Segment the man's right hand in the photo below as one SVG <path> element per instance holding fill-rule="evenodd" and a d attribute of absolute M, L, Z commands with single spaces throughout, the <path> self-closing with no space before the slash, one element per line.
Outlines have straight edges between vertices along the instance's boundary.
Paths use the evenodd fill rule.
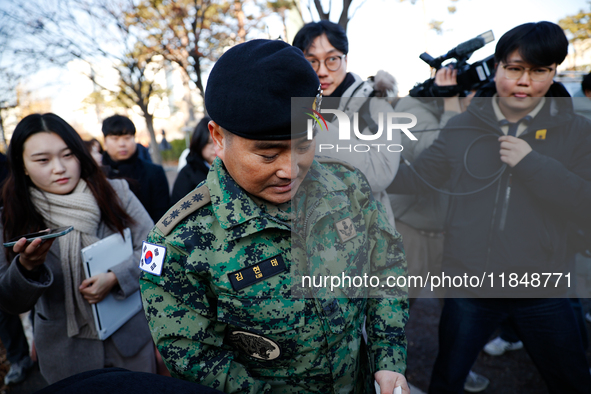
<path fill-rule="evenodd" d="M 404 375 L 396 372 L 385 370 L 380 370 L 375 373 L 374 377 L 380 388 L 380 394 L 395 394 L 396 388 L 401 387 L 401 392 L 404 394 L 410 394 L 410 389 Z"/>
<path fill-rule="evenodd" d="M 450 66 L 451 67 L 443 67 L 439 69 L 436 73 L 435 78 L 435 84 L 439 86 L 450 86 L 457 85 L 457 70 Z"/>
<path fill-rule="evenodd" d="M 439 86 L 452 86 L 457 85 L 457 70 L 450 66 L 448 67 L 443 67 L 438 70 L 435 77 L 435 84 Z M 451 97 L 444 97 L 444 111 L 452 111 L 460 113 L 462 111 L 459 99 L 459 94 Z"/>
<path fill-rule="evenodd" d="M 20 264 L 27 270 L 30 271 L 44 263 L 48 252 L 55 239 L 41 240 L 43 239 L 38 238 L 29 243 L 26 238 L 22 237 L 13 247 L 13 251 L 17 254 L 20 254 L 19 259 Z"/>

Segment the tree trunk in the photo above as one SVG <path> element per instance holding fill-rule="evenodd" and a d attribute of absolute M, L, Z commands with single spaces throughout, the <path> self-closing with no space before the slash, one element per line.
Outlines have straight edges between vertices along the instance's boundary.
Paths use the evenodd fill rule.
<path fill-rule="evenodd" d="M 146 112 L 144 112 L 144 116 L 147 128 L 151 138 L 150 144 L 151 150 L 151 155 L 152 159 L 155 164 L 162 165 L 162 158 L 156 138 L 154 129 L 153 120 L 153 115 L 149 114 L 146 109 Z"/>
<path fill-rule="evenodd" d="M 244 12 L 242 8 L 241 0 L 236 0 L 234 3 L 236 16 L 238 24 L 238 30 L 237 34 L 238 40 L 236 42 L 241 43 L 245 42 L 246 38 L 245 21 L 245 16 Z"/>
<path fill-rule="evenodd" d="M 324 12 L 322 5 L 320 0 L 314 0 L 314 3 L 318 13 L 321 20 L 327 20 L 329 19 L 330 11 L 330 7 L 328 11 L 329 12 Z"/>
<path fill-rule="evenodd" d="M 340 16 L 338 23 L 344 30 L 346 33 L 347 31 L 348 24 L 349 20 L 349 11 L 351 4 L 353 0 L 343 0 L 343 9 Z"/>
<path fill-rule="evenodd" d="M 203 99 L 204 99 L 204 93 L 205 89 L 203 85 L 203 81 L 201 73 L 201 67 L 200 63 L 201 57 L 198 55 L 191 55 L 194 61 L 194 65 L 192 67 L 195 73 L 196 78 L 194 79 L 189 75 L 189 71 L 187 68 L 186 72 L 189 77 L 195 83 L 196 87 L 199 91 L 199 92 Z"/>
<path fill-rule="evenodd" d="M 284 8 L 279 14 L 282 22 L 283 28 L 283 37 L 286 41 L 286 43 L 288 39 L 287 30 L 287 24 L 286 15 L 286 11 Z"/>
<path fill-rule="evenodd" d="M 191 80 L 186 73 L 182 72 L 181 71 L 181 75 L 184 91 L 183 101 L 186 107 L 186 110 L 188 114 L 188 118 L 186 122 L 192 125 L 196 120 L 193 101 L 189 81 Z"/>
<path fill-rule="evenodd" d="M 207 109 L 205 106 L 205 89 L 203 85 L 203 81 L 201 73 L 200 62 L 200 57 L 194 56 L 193 58 L 195 62 L 194 69 L 196 73 L 197 78 L 196 81 L 194 81 L 203 101 L 204 110 L 204 114 L 207 115 Z"/>

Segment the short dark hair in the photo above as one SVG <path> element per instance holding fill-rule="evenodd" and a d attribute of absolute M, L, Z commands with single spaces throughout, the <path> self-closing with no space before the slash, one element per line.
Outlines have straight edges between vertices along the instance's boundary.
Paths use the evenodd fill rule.
<path fill-rule="evenodd" d="M 202 158 L 202 150 L 207 144 L 209 140 L 210 135 L 208 127 L 208 123 L 212 120 L 209 116 L 205 116 L 196 126 L 190 141 L 190 153 L 197 156 Z"/>
<path fill-rule="evenodd" d="M 583 79 L 581 85 L 583 93 L 584 93 L 587 91 L 591 91 L 591 73 L 588 73 Z"/>
<path fill-rule="evenodd" d="M 547 66 L 556 63 L 557 65 L 562 63 L 567 55 L 568 47 L 568 41 L 563 30 L 556 24 L 551 22 L 543 21 L 542 22 L 522 24 L 512 29 L 503 35 L 497 44 L 495 52 L 495 61 L 498 63 L 502 61 L 505 62 L 510 54 L 516 50 L 526 62 L 536 66 Z"/>
<path fill-rule="evenodd" d="M 113 135 L 135 135 L 136 131 L 135 127 L 132 121 L 127 117 L 120 115 L 114 115 L 103 120 L 102 131 L 104 136 Z"/>
<path fill-rule="evenodd" d="M 324 20 L 317 22 L 312 22 L 305 25 L 300 29 L 294 38 L 292 45 L 298 48 L 305 54 L 315 39 L 323 34 L 326 34 L 328 40 L 332 46 L 344 54 L 348 54 L 348 40 L 345 31 L 340 25 L 326 20 Z"/>

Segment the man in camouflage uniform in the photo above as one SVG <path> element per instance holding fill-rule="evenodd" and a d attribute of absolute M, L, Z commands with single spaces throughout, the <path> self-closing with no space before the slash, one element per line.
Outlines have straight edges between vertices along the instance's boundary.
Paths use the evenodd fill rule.
<path fill-rule="evenodd" d="M 209 77 L 205 100 L 212 120 L 209 126 L 218 153 L 206 182 L 178 202 L 151 231 L 140 266 L 146 271 L 140 280 L 145 311 L 154 339 L 172 375 L 231 393 L 374 393 L 374 376 L 384 394 L 391 394 L 398 385 L 406 393 L 410 392 L 403 374 L 406 366 L 406 343 L 404 328 L 409 315 L 405 288 L 388 288 L 389 297 L 356 297 L 370 292 L 359 288 L 313 289 L 293 287 L 302 281 L 297 275 L 375 275 L 382 279 L 406 275 L 406 264 L 400 238 L 387 221 L 384 209 L 373 198 L 364 176 L 358 170 L 337 162 L 320 163 L 314 160 L 314 140 L 307 140 L 305 125 L 301 132 L 291 133 L 291 97 L 315 97 L 320 83 L 300 50 L 279 41 L 255 40 L 229 49 L 215 65 Z M 366 318 L 367 345 L 361 334 Z M 161 256 L 149 265 L 147 254 Z M 306 297 L 294 297 L 297 291 Z"/>

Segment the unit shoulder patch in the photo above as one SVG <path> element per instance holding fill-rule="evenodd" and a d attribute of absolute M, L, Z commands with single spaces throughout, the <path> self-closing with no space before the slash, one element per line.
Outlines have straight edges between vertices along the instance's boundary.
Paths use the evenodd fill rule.
<path fill-rule="evenodd" d="M 356 230 L 351 218 L 348 217 L 335 223 L 335 227 L 338 235 L 342 243 L 346 242 L 351 239 L 357 236 Z"/>
<path fill-rule="evenodd" d="M 197 188 L 176 203 L 160 220 L 155 226 L 166 236 L 183 220 L 188 216 L 207 204 L 211 201 L 209 190 L 206 184 L 204 184 Z"/>

